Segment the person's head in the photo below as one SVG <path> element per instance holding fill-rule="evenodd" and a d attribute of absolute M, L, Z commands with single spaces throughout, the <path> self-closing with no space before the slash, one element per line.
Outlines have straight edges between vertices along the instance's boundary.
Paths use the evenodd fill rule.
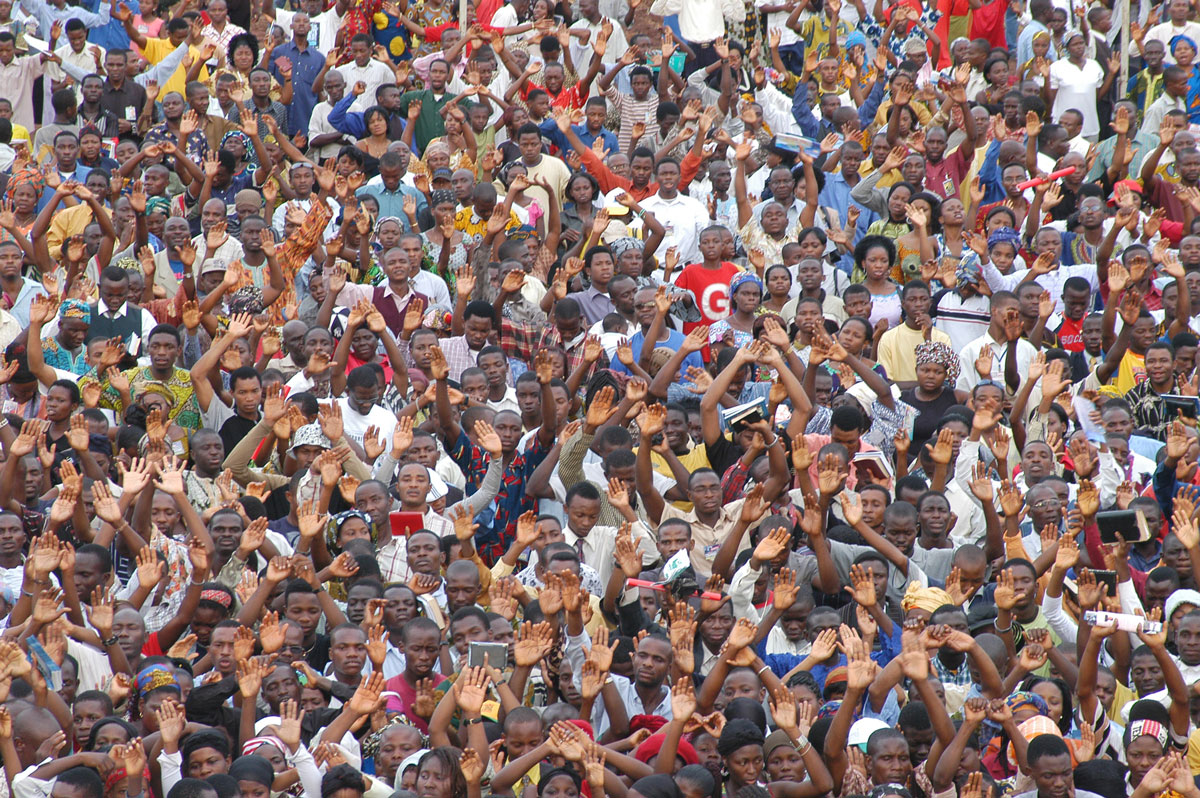
<path fill-rule="evenodd" d="M 467 784 L 458 763 L 461 754 L 458 749 L 446 746 L 433 749 L 421 757 L 417 767 L 417 780 L 415 788 L 418 798 L 453 798 L 467 794 Z"/>
<path fill-rule="evenodd" d="M 1069 798 L 1074 792 L 1072 762 L 1070 751 L 1061 737 L 1049 734 L 1041 734 L 1029 741 L 1026 756 L 1032 778 L 1036 786 L 1039 798 Z"/>
<path fill-rule="evenodd" d="M 866 751 L 867 757 L 867 772 L 872 781 L 877 784 L 899 783 L 905 784 L 912 769 L 909 745 L 905 735 L 900 730 L 888 728 L 874 731 L 868 739 Z"/>
<path fill-rule="evenodd" d="M 223 730 L 213 730 L 196 731 L 181 743 L 180 751 L 183 761 L 183 769 L 191 778 L 204 779 L 212 775 L 228 773 L 231 762 L 230 757 L 230 744 Z"/>
<path fill-rule="evenodd" d="M 403 626 L 400 638 L 400 645 L 405 656 L 407 674 L 419 678 L 426 678 L 431 674 L 438 657 L 442 635 L 436 623 L 430 619 L 422 617 L 414 617 Z"/>

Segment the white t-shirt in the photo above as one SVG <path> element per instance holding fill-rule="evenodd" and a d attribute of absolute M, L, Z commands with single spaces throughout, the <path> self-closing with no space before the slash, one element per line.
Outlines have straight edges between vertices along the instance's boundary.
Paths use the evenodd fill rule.
<path fill-rule="evenodd" d="M 1085 59 L 1081 69 L 1066 58 L 1053 62 L 1050 68 L 1050 87 L 1057 91 L 1052 112 L 1052 119 L 1060 119 L 1063 112 L 1073 109 L 1080 111 L 1084 118 L 1081 134 L 1086 137 L 1099 135 L 1099 120 L 1096 105 L 1097 91 L 1104 82 L 1104 71 L 1094 59 Z"/>
<path fill-rule="evenodd" d="M 386 443 L 390 443 L 397 420 L 396 416 L 379 405 L 373 405 L 367 415 L 362 415 L 350 405 L 347 398 L 343 398 L 337 401 L 342 408 L 344 432 L 345 437 L 361 446 L 367 429 L 373 426 L 377 429 L 378 437 Z"/>

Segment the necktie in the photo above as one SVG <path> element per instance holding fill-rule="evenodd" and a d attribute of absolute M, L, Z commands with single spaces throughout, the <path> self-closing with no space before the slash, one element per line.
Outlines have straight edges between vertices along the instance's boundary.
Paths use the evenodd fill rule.
<path fill-rule="evenodd" d="M 584 546 L 584 542 L 583 538 L 577 538 L 575 543 L 575 547 L 579 557 L 581 563 L 585 561 Z"/>

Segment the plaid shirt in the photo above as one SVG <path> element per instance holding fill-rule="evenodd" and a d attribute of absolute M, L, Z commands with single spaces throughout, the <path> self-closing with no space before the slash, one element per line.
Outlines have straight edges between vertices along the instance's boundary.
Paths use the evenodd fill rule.
<path fill-rule="evenodd" d="M 488 566 L 494 565 L 515 539 L 517 520 L 524 512 L 536 509 L 536 500 L 526 496 L 525 487 L 534 470 L 538 467 L 549 453 L 549 447 L 544 446 L 538 437 L 534 436 L 525 451 L 517 455 L 505 470 L 495 502 L 496 510 L 491 526 L 482 528 L 476 533 L 475 541 L 478 554 Z M 490 456 L 478 446 L 472 443 L 464 431 L 459 436 L 448 454 L 464 473 L 467 481 L 466 495 L 474 494 L 482 480 L 490 462 Z"/>
<path fill-rule="evenodd" d="M 519 358 L 527 362 L 532 362 L 537 351 L 549 347 L 562 347 L 567 354 L 568 364 L 567 375 L 573 373 L 584 361 L 584 344 L 587 336 L 581 334 L 571 345 L 564 344 L 561 335 L 555 325 L 522 323 L 505 318 L 501 320 L 500 346 L 508 356 Z M 595 370 L 608 368 L 609 362 L 607 355 L 602 352 L 600 358 L 584 377 L 583 385 Z"/>
<path fill-rule="evenodd" d="M 739 498 L 743 498 L 749 477 L 749 468 L 740 457 L 735 463 L 728 468 L 722 478 L 722 489 L 723 503 L 729 503 Z"/>
<path fill-rule="evenodd" d="M 1129 403 L 1135 427 L 1148 430 L 1152 435 L 1160 440 L 1165 440 L 1166 431 L 1174 417 L 1169 414 L 1165 400 L 1154 390 L 1149 379 L 1145 379 L 1125 394 L 1125 399 Z M 1178 389 L 1173 384 L 1171 393 Z"/>

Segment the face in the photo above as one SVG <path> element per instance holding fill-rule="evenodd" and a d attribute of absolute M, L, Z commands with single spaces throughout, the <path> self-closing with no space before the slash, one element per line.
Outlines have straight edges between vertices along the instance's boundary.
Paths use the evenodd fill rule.
<path fill-rule="evenodd" d="M 213 748 L 203 748 L 195 751 L 189 756 L 187 764 L 189 778 L 204 779 L 211 775 L 228 773 L 229 759 L 223 756 Z"/>
<path fill-rule="evenodd" d="M 330 646 L 330 657 L 335 673 L 353 679 L 361 673 L 366 660 L 366 635 L 360 630 L 353 630 L 347 629 L 338 631 L 332 636 Z"/>
<path fill-rule="evenodd" d="M 1031 773 L 1038 789 L 1038 794 L 1044 798 L 1068 798 L 1074 794 L 1072 761 L 1069 753 L 1059 756 L 1043 757 L 1031 766 Z"/>
<path fill-rule="evenodd" d="M 891 738 L 877 743 L 875 751 L 868 756 L 868 772 L 874 782 L 878 784 L 893 783 L 905 783 L 912 769 L 908 742 L 901 738 Z"/>

